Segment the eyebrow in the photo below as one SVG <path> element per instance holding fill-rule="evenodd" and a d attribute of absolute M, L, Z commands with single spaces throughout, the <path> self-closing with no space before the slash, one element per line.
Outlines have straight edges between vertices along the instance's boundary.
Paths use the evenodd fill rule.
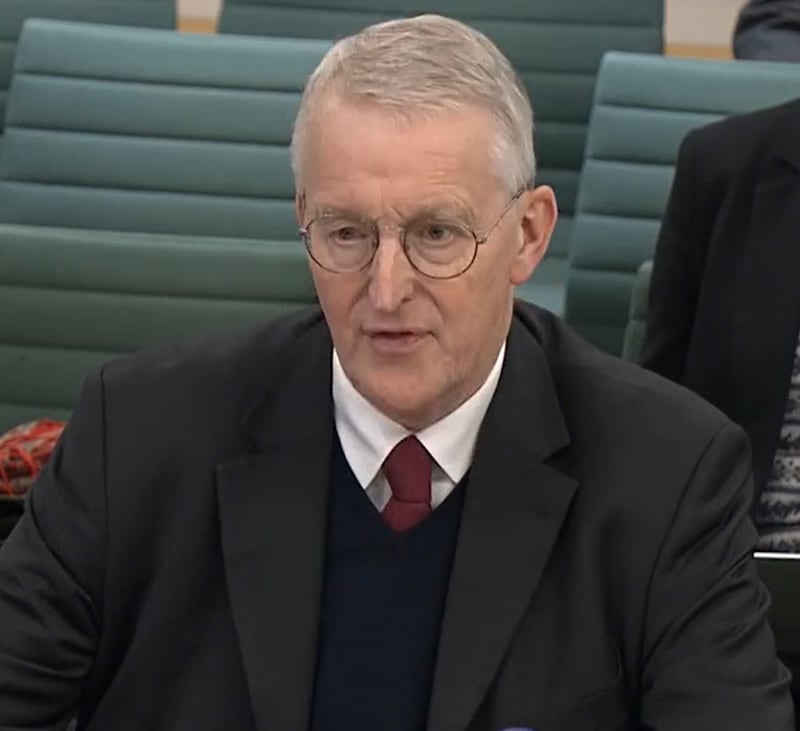
<path fill-rule="evenodd" d="M 403 217 L 402 221 L 412 221 L 427 217 L 434 218 L 452 218 L 474 223 L 474 212 L 467 206 L 455 201 L 445 200 L 443 201 L 425 201 L 408 215 Z M 363 221 L 368 221 L 372 218 L 360 211 L 344 206 L 333 206 L 327 205 L 316 209 L 315 218 L 326 219 L 341 219 Z"/>
<path fill-rule="evenodd" d="M 369 220 L 369 217 L 362 213 L 346 207 L 328 206 L 324 206 L 316 209 L 315 218 L 323 218 L 327 219 L 332 218 L 358 220 Z"/>

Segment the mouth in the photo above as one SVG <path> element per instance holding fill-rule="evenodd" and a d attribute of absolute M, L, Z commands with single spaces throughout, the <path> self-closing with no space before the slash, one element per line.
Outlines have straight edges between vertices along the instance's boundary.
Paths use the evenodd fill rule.
<path fill-rule="evenodd" d="M 369 341 L 376 350 L 380 352 L 395 353 L 402 353 L 409 352 L 420 346 L 428 334 L 423 331 L 410 329 L 406 330 L 398 329 L 392 329 L 390 330 L 370 330 L 365 332 Z"/>

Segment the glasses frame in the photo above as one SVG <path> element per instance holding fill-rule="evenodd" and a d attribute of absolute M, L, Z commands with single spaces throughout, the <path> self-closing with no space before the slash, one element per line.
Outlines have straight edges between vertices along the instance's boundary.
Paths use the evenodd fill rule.
<path fill-rule="evenodd" d="M 412 268 L 420 274 L 428 278 L 438 280 L 449 280 L 461 276 L 471 268 L 477 257 L 478 248 L 487 242 L 505 216 L 524 193 L 528 190 L 528 186 L 523 186 L 514 194 L 490 227 L 483 234 L 479 234 L 467 225 L 457 224 L 473 237 L 474 241 L 473 253 L 467 264 L 457 273 L 441 276 L 433 275 L 420 269 L 409 255 L 408 246 L 406 241 L 407 231 L 406 227 L 399 227 L 399 240 L 405 256 Z M 351 274 L 365 271 L 371 266 L 381 242 L 380 228 L 376 221 L 372 222 L 375 232 L 373 249 L 370 256 L 363 265 L 356 269 L 335 269 L 321 263 L 314 255 L 311 249 L 309 230 L 316 219 L 312 219 L 298 230 L 299 235 L 311 259 L 323 269 L 335 274 Z"/>

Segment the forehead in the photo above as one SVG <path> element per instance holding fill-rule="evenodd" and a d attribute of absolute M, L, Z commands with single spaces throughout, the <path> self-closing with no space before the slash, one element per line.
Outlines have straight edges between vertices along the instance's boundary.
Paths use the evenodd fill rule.
<path fill-rule="evenodd" d="M 408 116 L 369 103 L 328 99 L 310 121 L 304 141 L 302 183 L 305 194 L 318 204 L 343 207 L 357 205 L 373 208 L 401 208 L 410 203 L 458 202 L 464 205 L 476 205 L 500 184 L 493 176 L 491 152 L 495 129 L 491 115 L 481 107 L 471 106 L 458 111 L 444 111 Z"/>

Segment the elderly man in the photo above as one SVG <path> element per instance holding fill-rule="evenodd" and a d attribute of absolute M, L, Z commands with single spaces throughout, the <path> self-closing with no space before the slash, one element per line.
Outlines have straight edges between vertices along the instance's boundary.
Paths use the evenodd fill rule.
<path fill-rule="evenodd" d="M 597 352 L 546 311 L 513 302 L 514 287 L 530 275 L 545 253 L 557 212 L 552 189 L 535 186 L 531 107 L 508 61 L 484 36 L 450 19 L 427 16 L 374 26 L 335 45 L 309 81 L 296 123 L 293 146 L 298 218 L 322 308 L 241 335 L 125 357 L 88 378 L 68 430 L 0 558 L 0 729 L 53 728 L 77 710 L 80 728 L 123 730 L 221 729 L 299 731 L 494 731 L 511 728 L 576 731 L 629 729 L 787 731 L 793 726 L 787 674 L 778 661 L 765 617 L 768 601 L 750 558 L 756 536 L 747 516 L 751 492 L 746 438 L 718 412 L 678 386 Z"/>

